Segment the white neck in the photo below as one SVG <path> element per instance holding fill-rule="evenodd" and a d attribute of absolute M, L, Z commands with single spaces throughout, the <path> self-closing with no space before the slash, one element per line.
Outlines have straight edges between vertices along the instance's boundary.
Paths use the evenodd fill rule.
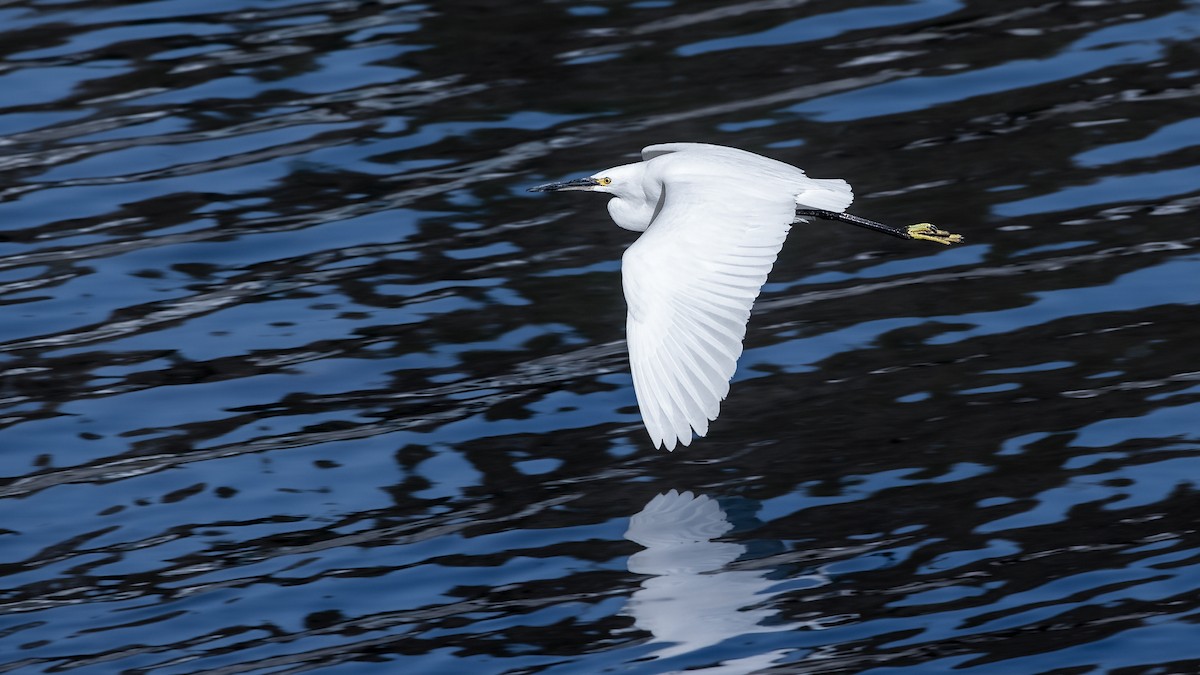
<path fill-rule="evenodd" d="M 608 210 L 613 221 L 621 228 L 637 232 L 643 232 L 648 228 L 654 215 L 653 203 L 640 200 L 629 200 L 614 196 L 608 203 Z"/>

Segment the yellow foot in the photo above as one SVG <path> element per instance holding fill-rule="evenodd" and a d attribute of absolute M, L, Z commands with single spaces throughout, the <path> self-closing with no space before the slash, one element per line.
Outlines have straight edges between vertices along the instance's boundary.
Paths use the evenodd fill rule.
<path fill-rule="evenodd" d="M 907 227 L 906 232 L 912 239 L 930 241 L 946 245 L 964 242 L 964 238 L 958 234 L 953 234 L 937 228 L 929 223 L 918 223 Z"/>

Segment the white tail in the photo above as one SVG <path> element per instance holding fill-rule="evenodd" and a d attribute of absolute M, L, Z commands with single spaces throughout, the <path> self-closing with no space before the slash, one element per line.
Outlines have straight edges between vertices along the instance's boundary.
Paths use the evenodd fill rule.
<path fill-rule="evenodd" d="M 854 196 L 850 185 L 842 179 L 810 179 L 806 179 L 815 185 L 805 189 L 796 196 L 797 207 L 838 212 L 842 212 L 852 204 Z"/>

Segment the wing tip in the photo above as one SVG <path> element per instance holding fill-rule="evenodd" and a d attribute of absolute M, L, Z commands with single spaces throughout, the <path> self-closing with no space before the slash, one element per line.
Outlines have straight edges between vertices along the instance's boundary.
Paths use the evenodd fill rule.
<path fill-rule="evenodd" d="M 707 421 L 716 419 L 712 417 L 699 423 L 699 428 L 689 421 L 689 432 L 685 435 L 669 432 L 665 434 L 658 434 L 646 428 L 655 449 L 663 448 L 672 453 L 677 446 L 688 447 L 697 438 L 702 438 L 706 436 L 708 431 Z"/>

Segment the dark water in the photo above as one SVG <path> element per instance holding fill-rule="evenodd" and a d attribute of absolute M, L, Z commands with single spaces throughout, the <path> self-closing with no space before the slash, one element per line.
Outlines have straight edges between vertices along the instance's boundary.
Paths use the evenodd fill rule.
<path fill-rule="evenodd" d="M 1200 673 L 1200 227 L 1200 3 L 1194 1 L 906 2 L 367 2 L 50 0 L 0 3 L 0 332 L 0 515 L 0 673 L 749 673 Z M 638 417 L 624 353 L 619 254 L 634 236 L 611 225 L 599 197 L 527 195 L 525 186 L 627 162 L 647 143 L 704 140 L 762 152 L 855 185 L 855 213 L 899 224 L 928 220 L 969 237 L 959 248 L 897 241 L 841 225 L 795 229 L 754 313 L 735 386 L 709 436 L 672 455 L 651 449 Z"/>

